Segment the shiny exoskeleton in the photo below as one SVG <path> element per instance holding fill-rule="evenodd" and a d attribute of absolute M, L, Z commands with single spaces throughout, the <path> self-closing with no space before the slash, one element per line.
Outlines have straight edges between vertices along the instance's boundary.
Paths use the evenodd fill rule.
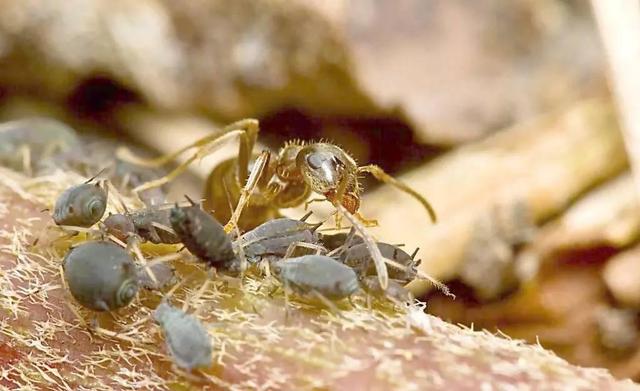
<path fill-rule="evenodd" d="M 107 217 L 104 222 L 107 232 L 112 234 L 121 240 L 126 240 L 130 237 L 135 235 L 145 241 L 157 244 L 174 244 L 182 242 L 180 237 L 172 230 L 170 217 L 171 209 L 164 209 L 150 208 L 126 214 L 113 214 Z"/>
<path fill-rule="evenodd" d="M 285 256 L 288 250 L 291 245 L 300 242 L 315 245 L 319 245 L 318 235 L 316 231 L 319 225 L 310 224 L 300 220 L 285 218 L 279 218 L 264 223 L 241 236 L 234 244 L 236 247 L 241 246 L 245 256 L 250 263 L 257 263 L 264 260 L 269 261 L 279 259 Z"/>
<path fill-rule="evenodd" d="M 69 251 L 63 261 L 64 277 L 67 285 L 73 297 L 83 306 L 96 311 L 109 311 L 123 307 L 130 303 L 136 295 L 138 290 L 138 283 L 137 268 L 129 253 L 114 243 L 103 241 L 92 241 L 83 243 Z"/>
<path fill-rule="evenodd" d="M 84 183 L 70 187 L 59 196 L 54 206 L 53 219 L 57 225 L 61 225 L 85 227 L 91 227 L 101 219 L 106 209 L 107 203 L 107 193 L 99 184 Z"/>
<path fill-rule="evenodd" d="M 290 288 L 295 292 L 301 295 L 308 295 L 314 293 L 319 294 L 326 298 L 333 300 L 338 300 L 348 297 L 360 289 L 358 278 L 353 269 L 327 256 L 319 255 L 306 255 L 300 257 L 285 259 L 272 263 L 272 269 L 278 278 L 282 281 L 286 288 Z"/>
<path fill-rule="evenodd" d="M 177 366 L 190 371 L 196 368 L 205 368 L 211 366 L 212 356 L 212 345 L 210 337 L 203 325 L 197 318 L 163 301 L 158 306 L 153 312 L 153 316 L 155 320 L 161 327 L 166 343 L 167 348 L 171 355 L 173 360 Z"/>
<path fill-rule="evenodd" d="M 240 262 L 233 250 L 232 243 L 221 224 L 213 217 L 204 211 L 198 206 L 194 205 L 189 207 L 175 207 L 171 209 L 170 218 L 171 226 L 187 249 L 193 254 L 210 266 L 220 270 L 235 272 L 239 271 L 240 267 Z"/>

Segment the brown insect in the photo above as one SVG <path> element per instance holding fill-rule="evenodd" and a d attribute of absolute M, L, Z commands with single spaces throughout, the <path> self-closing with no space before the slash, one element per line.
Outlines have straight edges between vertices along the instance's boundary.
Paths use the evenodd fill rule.
<path fill-rule="evenodd" d="M 229 219 L 225 229 L 228 233 L 239 223 L 244 227 L 252 227 L 279 215 L 279 209 L 292 207 L 318 200 L 307 201 L 312 192 L 324 196 L 319 200 L 326 200 L 332 203 L 341 214 L 347 217 L 365 239 L 372 254 L 383 287 L 387 286 L 387 275 L 382 256 L 372 240 L 364 230 L 363 226 L 374 225 L 376 221 L 366 219 L 359 214 L 361 187 L 358 178 L 360 174 L 369 173 L 382 182 L 390 184 L 411 195 L 424 206 L 433 221 L 437 220 L 434 210 L 425 198 L 405 184 L 388 175 L 383 169 L 375 165 L 358 166 L 354 159 L 345 151 L 336 145 L 325 142 L 306 143 L 298 141 L 287 142 L 275 155 L 265 150 L 255 158 L 253 151 L 259 130 L 258 120 L 245 119 L 226 126 L 221 131 L 205 137 L 170 154 L 151 160 L 140 159 L 124 148 L 118 151 L 119 158 L 141 165 L 156 167 L 167 163 L 188 150 L 196 150 L 189 158 L 166 176 L 137 187 L 134 191 L 141 191 L 163 185 L 184 171 L 189 164 L 208 155 L 227 138 L 239 135 L 240 141 L 238 156 L 219 165 L 209 176 L 205 190 L 206 208 L 213 209 L 221 220 Z M 225 186 L 231 196 L 235 209 L 231 216 L 224 215 L 229 203 Z M 251 208 L 250 219 L 239 220 L 245 207 Z"/>

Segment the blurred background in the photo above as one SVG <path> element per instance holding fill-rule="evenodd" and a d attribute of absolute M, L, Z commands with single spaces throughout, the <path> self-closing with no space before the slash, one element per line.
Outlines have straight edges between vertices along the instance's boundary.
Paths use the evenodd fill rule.
<path fill-rule="evenodd" d="M 184 2 L 164 0 L 0 0 L 0 121 L 38 115 L 61 119 L 91 139 L 126 142 L 154 154 L 170 152 L 228 123 L 248 116 L 261 120 L 261 146 L 276 149 L 289 139 L 327 139 L 347 149 L 361 164 L 376 163 L 431 199 L 441 220 L 433 227 L 419 204 L 398 192 L 369 180 L 363 202 L 365 216 L 378 219 L 381 225 L 371 231 L 381 240 L 421 248 L 422 270 L 449 283 L 458 298 L 454 301 L 417 284 L 429 312 L 450 321 L 502 333 L 545 346 L 575 364 L 610 368 L 615 376 L 640 379 L 639 321 L 640 291 L 640 211 L 616 109 L 608 83 L 608 60 L 590 2 L 565 0 L 474 1 L 452 0 L 349 1 L 199 0 Z M 235 155 L 237 148 L 232 142 L 220 154 L 194 166 L 178 191 L 201 197 L 204 179 L 222 158 Z"/>

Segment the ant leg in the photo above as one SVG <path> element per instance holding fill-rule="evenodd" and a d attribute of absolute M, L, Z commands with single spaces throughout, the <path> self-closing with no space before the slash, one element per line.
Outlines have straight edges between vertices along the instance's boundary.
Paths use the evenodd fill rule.
<path fill-rule="evenodd" d="M 377 227 L 378 225 L 378 221 L 375 219 L 368 219 L 364 217 L 361 213 L 357 212 L 356 214 L 355 212 L 355 217 L 362 222 L 365 227 Z"/>
<path fill-rule="evenodd" d="M 325 198 L 313 198 L 313 199 L 306 201 L 305 200 L 304 206 L 304 210 L 307 211 L 310 204 L 317 202 L 327 201 L 327 199 Z"/>
<path fill-rule="evenodd" d="M 189 158 L 164 177 L 142 184 L 132 191 L 137 192 L 160 186 L 172 180 L 186 170 L 189 165 L 198 159 L 201 159 L 211 154 L 221 145 L 223 141 L 236 135 L 245 135 L 241 140 L 241 145 L 250 146 L 257 135 L 257 120 L 249 119 L 239 121 L 227 126 L 220 131 L 202 138 L 182 148 L 175 152 L 156 159 L 142 159 L 133 155 L 130 150 L 125 147 L 120 147 L 116 152 L 116 156 L 121 160 L 138 165 L 150 167 L 156 167 L 161 166 L 171 161 L 183 153 L 193 148 L 197 149 Z M 245 136 L 248 132 L 251 136 Z"/>
<path fill-rule="evenodd" d="M 258 121 L 254 119 L 244 119 L 230 124 L 215 132 L 189 144 L 172 153 L 161 156 L 157 158 L 147 159 L 136 156 L 131 150 L 125 147 L 119 147 L 116 152 L 116 157 L 121 160 L 130 163 L 141 166 L 150 167 L 158 167 L 163 166 L 190 149 L 195 148 L 200 148 L 204 147 L 208 144 L 215 142 L 226 134 L 236 130 L 246 130 L 251 129 L 257 126 Z"/>
<path fill-rule="evenodd" d="M 386 260 L 382 255 L 376 243 L 370 235 L 366 231 L 364 227 L 355 216 L 350 213 L 343 205 L 336 203 L 334 206 L 342 215 L 348 219 L 353 226 L 361 235 L 371 255 L 375 265 L 381 287 L 384 291 L 388 287 L 389 279 L 387 268 L 385 264 Z"/>
<path fill-rule="evenodd" d="M 305 242 L 294 242 L 289 245 L 283 259 L 287 259 L 291 257 L 297 248 L 306 248 L 311 249 L 316 251 L 316 255 L 320 255 L 325 249 L 323 246 Z"/>
<path fill-rule="evenodd" d="M 270 151 L 263 151 L 260 156 L 256 159 L 255 164 L 244 187 L 243 188 L 237 205 L 229 221 L 224 228 L 226 233 L 228 233 L 235 228 L 245 206 L 249 200 L 249 197 L 256 187 L 258 183 L 264 176 L 267 171 L 268 164 L 270 159 Z"/>
<path fill-rule="evenodd" d="M 432 206 L 424 197 L 408 186 L 400 181 L 399 181 L 388 174 L 380 167 L 376 165 L 367 165 L 365 166 L 358 167 L 357 172 L 360 173 L 370 173 L 377 179 L 380 181 L 391 185 L 412 196 L 422 204 L 428 212 L 432 221 L 435 223 L 437 219 L 435 211 Z"/>

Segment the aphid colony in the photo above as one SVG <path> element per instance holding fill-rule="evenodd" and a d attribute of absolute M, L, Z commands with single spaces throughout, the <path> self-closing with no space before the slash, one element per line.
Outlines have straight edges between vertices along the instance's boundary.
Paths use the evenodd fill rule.
<path fill-rule="evenodd" d="M 149 263 L 140 258 L 139 243 L 182 245 L 214 279 L 225 275 L 242 280 L 245 274 L 278 281 L 288 301 L 289 295 L 337 310 L 333 302 L 349 299 L 356 295 L 388 299 L 397 305 L 413 299 L 403 286 L 415 278 L 429 278 L 417 272 L 418 260 L 398 246 L 375 242 L 363 227 L 373 222 L 358 215 L 360 186 L 357 181 L 357 173 L 369 172 L 411 194 L 423 203 L 433 217 L 433 211 L 425 199 L 375 166 L 358 167 L 345 151 L 331 144 L 321 143 L 305 145 L 298 143 L 287 144 L 279 153 L 275 163 L 270 162 L 270 153 L 262 152 L 251 165 L 252 150 L 257 132 L 257 121 L 245 120 L 224 129 L 221 134 L 206 138 L 175 153 L 152 162 L 122 156 L 116 170 L 125 188 L 137 186 L 135 190 L 149 192 L 168 182 L 186 167 L 181 166 L 166 177 L 141 174 L 148 168 L 140 166 L 166 162 L 178 154 L 192 148 L 199 148 L 190 161 L 205 155 L 222 136 L 237 133 L 241 138 L 239 155 L 225 175 L 233 172 L 230 189 L 219 189 L 224 186 L 214 172 L 207 185 L 205 205 L 221 205 L 221 190 L 232 196 L 224 202 L 237 206 L 225 227 L 199 204 L 190 200 L 188 205 L 165 204 L 162 191 L 146 199 L 147 208 L 105 216 L 111 182 L 98 176 L 69 188 L 60 194 L 53 209 L 53 221 L 64 230 L 89 232 L 94 238 L 71 247 L 62 261 L 64 282 L 72 297 L 82 306 L 93 311 L 114 311 L 133 303 L 141 288 L 162 290 L 178 281 L 171 268 L 165 263 Z M 152 314 L 159 327 L 175 364 L 187 370 L 209 366 L 213 348 L 205 327 L 196 317 L 172 306 L 166 296 Z M 322 223 L 307 223 L 310 213 L 298 220 L 284 217 L 277 218 L 277 209 L 303 203 L 312 191 L 323 195 L 353 226 L 350 232 L 324 236 L 318 229 Z M 11 130 L 43 124 L 66 129 L 50 119 L 43 122 L 13 121 L 0 128 L 0 139 L 11 140 L 16 148 L 5 151 L 7 155 L 18 150 L 28 159 L 30 145 L 50 150 L 45 146 L 50 144 L 64 153 L 68 150 L 57 145 L 69 138 L 48 140 L 46 145 L 33 144 L 37 131 L 23 133 L 27 139 L 22 140 Z M 242 233 L 240 216 L 245 206 L 269 211 L 251 221 L 254 228 Z M 20 159 L 3 156 L 0 150 L 0 160 L 13 162 Z"/>

